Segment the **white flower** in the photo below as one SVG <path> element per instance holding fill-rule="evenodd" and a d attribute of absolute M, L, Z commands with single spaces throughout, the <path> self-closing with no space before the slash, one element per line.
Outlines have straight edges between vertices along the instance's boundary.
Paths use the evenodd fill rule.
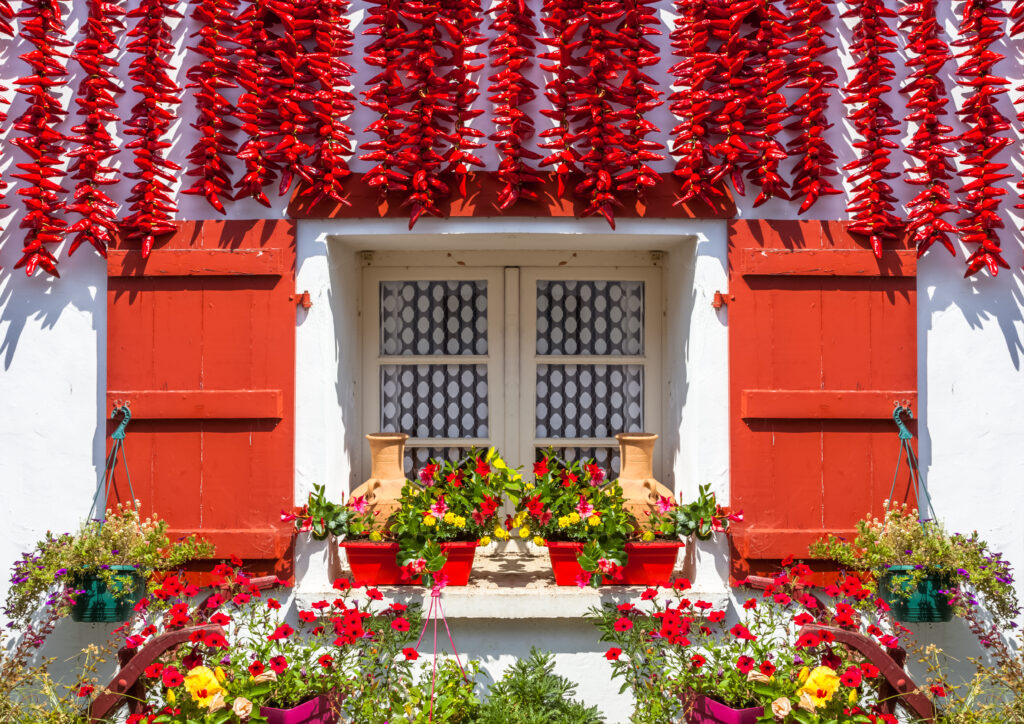
<path fill-rule="evenodd" d="M 771 703 L 771 708 L 772 714 L 778 719 L 782 720 L 790 714 L 792 707 L 790 700 L 785 697 L 780 697 Z"/>

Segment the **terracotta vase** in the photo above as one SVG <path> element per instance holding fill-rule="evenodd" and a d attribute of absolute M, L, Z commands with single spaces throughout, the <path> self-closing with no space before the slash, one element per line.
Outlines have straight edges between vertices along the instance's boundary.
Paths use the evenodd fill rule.
<path fill-rule="evenodd" d="M 620 446 L 620 471 L 619 480 L 625 500 L 625 508 L 642 523 L 654 509 L 659 496 L 673 497 L 672 491 L 655 479 L 653 472 L 653 452 L 658 435 L 651 433 L 621 433 L 615 436 Z"/>
<path fill-rule="evenodd" d="M 365 436 L 369 444 L 371 452 L 371 473 L 369 478 L 352 492 L 352 497 L 361 496 L 365 497 L 371 511 L 377 514 L 377 519 L 383 523 L 399 508 L 399 499 L 406 480 L 404 472 L 404 448 L 408 435 L 401 433 L 372 433 Z"/>

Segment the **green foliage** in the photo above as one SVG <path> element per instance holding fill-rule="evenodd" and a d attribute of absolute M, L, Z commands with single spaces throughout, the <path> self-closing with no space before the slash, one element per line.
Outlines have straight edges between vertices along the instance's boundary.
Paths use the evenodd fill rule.
<path fill-rule="evenodd" d="M 424 665 L 417 680 L 404 676 L 388 687 L 365 686 L 344 702 L 343 713 L 347 719 L 360 724 L 426 724 L 431 721 L 446 724 L 470 724 L 475 721 L 481 703 L 475 692 L 475 680 L 479 672 L 479 663 L 468 662 L 465 674 L 453 658 L 438 661 L 435 680 L 431 665 Z M 432 714 L 431 709 L 432 678 L 434 695 Z"/>
<path fill-rule="evenodd" d="M 77 574 L 88 572 L 97 574 L 113 592 L 128 596 L 133 591 L 114 580 L 118 573 L 109 567 L 116 565 L 130 565 L 145 573 L 177 569 L 190 560 L 208 558 L 214 554 L 213 546 L 195 535 L 171 543 L 167 535 L 168 523 L 156 517 L 141 519 L 135 508 L 119 504 L 116 509 L 108 512 L 105 521 L 91 520 L 84 522 L 76 534 L 55 536 L 50 533 L 14 565 L 11 587 L 8 592 L 4 613 L 14 621 L 27 621 L 55 591 L 70 585 Z M 63 616 L 70 612 L 70 605 L 65 602 L 59 611 Z"/>
<path fill-rule="evenodd" d="M 715 531 L 728 531 L 732 516 L 727 510 L 718 505 L 715 494 L 710 491 L 710 484 L 699 485 L 699 494 L 696 500 L 689 503 L 676 505 L 671 499 L 663 498 L 659 501 L 659 510 L 653 513 L 648 524 L 650 530 L 660 535 L 686 537 L 692 535 L 701 540 L 709 540 Z"/>
<path fill-rule="evenodd" d="M 950 595 L 954 610 L 959 616 L 965 616 L 978 600 L 1003 627 L 1008 627 L 1019 611 L 1011 569 L 1000 553 L 993 553 L 975 531 L 970 537 L 958 533 L 948 534 L 940 522 L 932 520 L 919 521 L 916 509 L 886 501 L 884 519 L 866 518 L 857 523 L 857 535 L 852 542 L 830 536 L 811 545 L 810 552 L 813 557 L 834 560 L 847 569 L 879 572 L 895 565 L 913 566 L 912 570 L 900 574 L 893 584 L 894 594 L 910 596 L 925 575 L 939 574 L 954 582 Z"/>
<path fill-rule="evenodd" d="M 553 655 L 532 649 L 530 658 L 517 660 L 506 672 L 500 681 L 490 689 L 487 700 L 480 712 L 475 724 L 599 724 L 604 721 L 596 707 L 587 707 L 584 703 L 574 700 L 576 688 L 569 680 L 554 673 Z"/>
<path fill-rule="evenodd" d="M 314 484 L 306 505 L 302 508 L 296 511 L 294 524 L 297 532 L 308 531 L 315 540 L 324 540 L 331 535 L 338 537 L 346 534 L 359 535 L 369 530 L 373 524 L 373 515 L 368 511 L 364 500 L 355 497 L 346 505 L 327 500 L 324 484 Z"/>

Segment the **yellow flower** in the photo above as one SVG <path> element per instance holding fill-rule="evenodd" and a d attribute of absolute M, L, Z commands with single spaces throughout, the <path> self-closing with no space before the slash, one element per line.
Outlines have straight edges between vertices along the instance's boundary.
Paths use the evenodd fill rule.
<path fill-rule="evenodd" d="M 545 542 L 543 538 L 539 536 L 535 536 L 533 539 L 534 546 L 535 545 L 539 547 L 543 547 L 545 544 Z"/>
<path fill-rule="evenodd" d="M 528 483 L 524 486 L 526 490 L 533 490 L 536 486 L 532 483 Z"/>
<path fill-rule="evenodd" d="M 505 540 L 509 537 L 509 533 L 504 528 L 499 525 L 495 527 L 494 532 L 495 537 L 501 540 Z"/>
<path fill-rule="evenodd" d="M 851 705 L 856 705 L 858 698 L 856 689 L 851 689 L 848 696 L 848 703 Z"/>
<path fill-rule="evenodd" d="M 810 671 L 808 667 L 803 667 L 798 675 L 798 681 L 801 685 L 807 681 Z"/>
<path fill-rule="evenodd" d="M 454 522 L 455 526 L 461 528 L 465 527 L 467 521 L 465 517 L 461 516 L 456 516 Z"/>
<path fill-rule="evenodd" d="M 568 527 L 571 523 L 569 516 L 560 516 L 558 519 L 558 527 L 563 528 Z"/>
<path fill-rule="evenodd" d="M 435 517 L 431 515 L 426 515 L 423 520 L 423 524 L 427 527 L 433 527 L 437 521 Z"/>
<path fill-rule="evenodd" d="M 491 538 L 488 536 L 482 536 L 479 541 L 479 546 L 487 547 L 491 542 Z"/>
<path fill-rule="evenodd" d="M 588 524 L 592 527 L 599 525 L 601 521 L 599 516 L 595 514 L 596 515 L 591 515 L 588 519 Z"/>
<path fill-rule="evenodd" d="M 645 531 L 641 537 L 643 541 L 648 542 L 655 540 L 655 534 L 651 531 Z"/>
<path fill-rule="evenodd" d="M 218 693 L 227 692 L 217 680 L 215 673 L 206 666 L 196 666 L 187 673 L 184 678 L 184 687 L 200 707 L 208 707 Z"/>
<path fill-rule="evenodd" d="M 520 511 L 515 517 L 513 523 L 515 527 L 522 526 L 528 514 L 527 511 Z"/>
<path fill-rule="evenodd" d="M 219 666 L 214 669 L 214 673 L 216 678 L 218 682 L 222 684 L 226 683 L 226 675 L 222 667 Z"/>
<path fill-rule="evenodd" d="M 382 541 L 382 536 L 379 531 L 372 531 L 369 535 L 369 539 L 372 541 Z"/>
<path fill-rule="evenodd" d="M 444 515 L 443 519 L 445 523 L 450 524 L 454 524 L 456 520 L 456 515 L 451 511 L 447 511 Z"/>
<path fill-rule="evenodd" d="M 166 699 L 169 704 L 173 705 L 176 701 L 176 697 L 173 690 L 168 689 L 166 693 Z"/>
<path fill-rule="evenodd" d="M 529 538 L 531 534 L 530 530 L 526 527 L 522 527 L 519 531 L 519 535 L 521 539 L 525 539 Z"/>
<path fill-rule="evenodd" d="M 581 518 L 578 512 L 572 511 L 569 516 L 570 522 L 574 524 L 580 522 Z"/>
<path fill-rule="evenodd" d="M 815 707 L 820 708 L 830 701 L 841 683 L 839 677 L 832 668 L 825 666 L 817 666 L 809 675 L 799 691 L 807 694 Z"/>

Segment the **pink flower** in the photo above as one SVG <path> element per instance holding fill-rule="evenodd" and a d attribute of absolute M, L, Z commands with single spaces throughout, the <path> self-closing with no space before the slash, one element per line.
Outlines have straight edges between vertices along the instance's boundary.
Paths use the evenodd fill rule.
<path fill-rule="evenodd" d="M 595 510 L 593 507 L 582 494 L 579 497 L 579 501 L 575 509 L 584 520 L 594 514 Z"/>
<path fill-rule="evenodd" d="M 365 496 L 353 496 L 349 502 L 349 507 L 358 514 L 362 514 L 366 512 L 368 508 L 368 504 L 366 500 Z"/>
<path fill-rule="evenodd" d="M 444 499 L 443 494 L 430 506 L 429 513 L 438 519 L 443 518 L 448 509 Z"/>
<path fill-rule="evenodd" d="M 576 577 L 576 583 L 578 587 L 583 588 L 589 585 L 591 579 L 592 573 L 585 571 L 581 571 Z"/>
<path fill-rule="evenodd" d="M 590 477 L 590 483 L 595 486 L 600 484 L 605 479 L 605 472 L 601 467 L 594 463 L 590 463 L 586 465 L 586 470 Z"/>
<path fill-rule="evenodd" d="M 283 522 L 290 522 L 295 520 L 297 516 L 282 510 L 280 514 L 280 520 Z"/>
<path fill-rule="evenodd" d="M 675 506 L 674 500 L 667 496 L 659 496 L 656 505 L 657 510 L 659 514 L 664 515 L 671 511 Z"/>
<path fill-rule="evenodd" d="M 434 477 L 438 469 L 438 465 L 433 463 L 427 465 L 419 471 L 419 477 L 422 483 L 428 486 L 434 485 Z"/>

